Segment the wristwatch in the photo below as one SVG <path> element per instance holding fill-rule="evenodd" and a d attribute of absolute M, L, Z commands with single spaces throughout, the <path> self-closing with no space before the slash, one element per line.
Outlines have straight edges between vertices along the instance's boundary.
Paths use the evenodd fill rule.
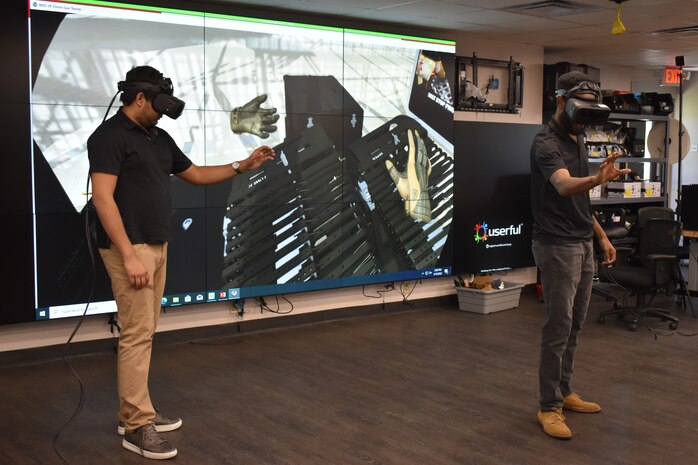
<path fill-rule="evenodd" d="M 240 168 L 240 163 L 237 161 L 236 161 L 231 164 L 232 167 L 238 175 L 242 174 L 242 170 Z"/>

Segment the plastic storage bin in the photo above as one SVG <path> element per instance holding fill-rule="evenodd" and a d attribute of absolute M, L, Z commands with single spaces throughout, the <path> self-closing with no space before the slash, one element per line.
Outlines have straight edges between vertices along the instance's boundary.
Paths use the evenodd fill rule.
<path fill-rule="evenodd" d="M 518 307 L 520 298 L 521 290 L 525 285 L 504 281 L 504 289 L 497 289 L 485 291 L 477 288 L 472 288 L 456 287 L 457 291 L 459 306 L 459 310 L 472 312 L 482 314 L 487 314 Z"/>

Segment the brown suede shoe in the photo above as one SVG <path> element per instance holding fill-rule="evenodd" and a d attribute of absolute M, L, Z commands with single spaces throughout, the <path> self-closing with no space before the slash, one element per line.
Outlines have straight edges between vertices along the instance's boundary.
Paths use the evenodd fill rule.
<path fill-rule="evenodd" d="M 596 403 L 584 401 L 578 394 L 573 392 L 563 398 L 563 408 L 572 411 L 580 413 L 597 413 L 601 411 L 601 406 Z"/>
<path fill-rule="evenodd" d="M 562 409 L 554 409 L 550 411 L 538 411 L 537 418 L 538 423 L 542 426 L 545 433 L 552 437 L 559 439 L 569 439 L 572 437 L 572 433 L 565 423 L 565 418 L 562 414 Z"/>

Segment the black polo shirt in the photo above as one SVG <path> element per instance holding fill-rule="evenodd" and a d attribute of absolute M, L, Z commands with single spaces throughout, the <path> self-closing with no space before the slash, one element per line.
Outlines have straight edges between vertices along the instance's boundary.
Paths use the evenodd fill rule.
<path fill-rule="evenodd" d="M 118 176 L 114 197 L 122 218 L 126 232 L 132 244 L 142 243 L 157 244 L 169 241 L 170 233 L 171 201 L 170 175 L 180 173 L 191 166 L 192 162 L 178 147 L 170 135 L 162 129 L 154 127 L 147 131 L 131 120 L 120 109 L 117 113 L 98 127 L 88 139 L 87 146 L 91 173 L 99 172 Z M 108 239 L 100 223 L 98 226 L 98 247 L 108 247 Z"/>
<path fill-rule="evenodd" d="M 534 223 L 532 237 L 534 241 L 557 244 L 579 242 L 593 238 L 593 216 L 588 192 L 566 197 L 560 195 L 550 181 L 552 174 L 559 169 L 567 169 L 572 177 L 585 177 L 589 175 L 587 153 L 582 134 L 578 136 L 578 142 L 574 142 L 570 137 L 553 118 L 535 137 L 530 151 L 531 177 L 531 201 Z"/>

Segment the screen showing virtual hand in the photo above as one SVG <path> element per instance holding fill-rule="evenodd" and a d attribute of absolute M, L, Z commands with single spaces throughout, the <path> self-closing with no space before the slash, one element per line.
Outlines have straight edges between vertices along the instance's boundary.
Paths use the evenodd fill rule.
<path fill-rule="evenodd" d="M 431 219 L 431 204 L 428 189 L 428 179 L 431 172 L 431 164 L 427 154 L 425 145 L 418 133 L 409 129 L 408 134 L 409 148 L 407 165 L 404 171 L 400 172 L 390 160 L 385 161 L 388 172 L 405 204 L 405 212 L 414 219 L 428 223 Z"/>

